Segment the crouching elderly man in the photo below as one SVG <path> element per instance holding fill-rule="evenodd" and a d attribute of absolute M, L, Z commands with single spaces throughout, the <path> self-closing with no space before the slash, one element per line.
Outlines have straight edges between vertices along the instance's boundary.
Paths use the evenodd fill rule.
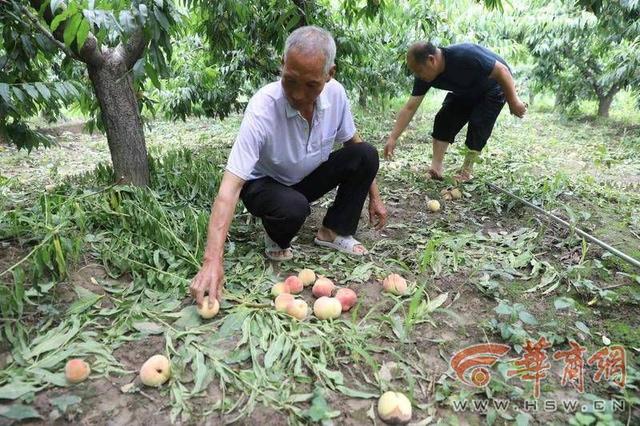
<path fill-rule="evenodd" d="M 223 261 L 224 243 L 239 197 L 253 216 L 261 218 L 265 233 L 265 255 L 274 260 L 286 260 L 294 257 L 290 244 L 310 213 L 310 204 L 337 187 L 337 196 L 327 212 L 314 240 L 316 244 L 354 255 L 367 254 L 365 247 L 354 238 L 363 206 L 368 194 L 370 222 L 379 229 L 385 225 L 387 214 L 374 180 L 378 170 L 378 155 L 376 149 L 358 137 L 344 88 L 334 79 L 336 45 L 330 33 L 317 27 L 308 26 L 297 29 L 286 40 L 281 79 L 263 87 L 249 101 L 211 213 L 203 265 L 189 287 L 199 305 L 208 291 L 210 301 L 221 297 L 224 276 Z M 341 148 L 333 151 L 334 144 L 342 144 Z"/>

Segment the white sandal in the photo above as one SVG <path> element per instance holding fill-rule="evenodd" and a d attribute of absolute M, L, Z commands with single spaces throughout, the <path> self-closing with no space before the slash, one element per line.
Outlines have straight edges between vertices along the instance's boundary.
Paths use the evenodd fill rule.
<path fill-rule="evenodd" d="M 291 260 L 293 257 L 293 252 L 291 247 L 283 249 L 274 241 L 270 238 L 266 232 L 264 233 L 265 249 L 265 256 L 270 259 L 276 261 L 282 261 Z"/>
<path fill-rule="evenodd" d="M 364 252 L 358 252 L 354 251 L 354 247 L 358 245 L 364 246 L 352 236 L 343 236 L 337 235 L 333 241 L 327 241 L 321 240 L 316 237 L 314 240 L 315 244 L 320 246 L 332 248 L 338 251 L 356 256 L 362 256 L 368 254 L 368 252 L 365 247 Z"/>

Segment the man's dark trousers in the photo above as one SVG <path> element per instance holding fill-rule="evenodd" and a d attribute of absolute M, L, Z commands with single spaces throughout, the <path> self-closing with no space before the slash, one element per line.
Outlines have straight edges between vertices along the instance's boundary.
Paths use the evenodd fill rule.
<path fill-rule="evenodd" d="M 333 204 L 329 208 L 323 221 L 324 226 L 343 236 L 355 234 L 362 209 L 372 182 L 378 172 L 379 162 L 377 150 L 369 144 L 364 143 L 350 143 L 331 153 L 328 159 L 300 182 L 291 186 L 286 186 L 269 177 L 248 181 L 244 184 L 240 196 L 249 212 L 262 220 L 263 225 L 269 237 L 282 248 L 288 248 L 292 239 L 299 231 L 310 212 L 310 204 L 338 186 L 337 195 Z"/>

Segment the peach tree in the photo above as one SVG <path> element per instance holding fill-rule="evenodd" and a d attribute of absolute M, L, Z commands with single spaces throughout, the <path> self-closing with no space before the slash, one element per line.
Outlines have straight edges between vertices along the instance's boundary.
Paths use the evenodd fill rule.
<path fill-rule="evenodd" d="M 516 26 L 516 38 L 528 48 L 534 59 L 535 64 L 532 70 L 533 77 L 539 85 L 552 90 L 556 93 L 558 104 L 563 107 L 574 107 L 577 101 L 584 99 L 595 99 L 598 103 L 598 116 L 607 117 L 615 95 L 622 90 L 627 89 L 638 92 L 640 77 L 640 25 L 637 18 L 638 12 L 638 2 L 629 2 L 628 8 L 621 2 L 611 2 L 601 5 L 598 13 L 571 5 L 555 2 L 538 9 L 535 15 L 528 13 L 520 18 L 520 24 Z"/>
<path fill-rule="evenodd" d="M 113 165 L 114 177 L 117 182 L 146 185 L 150 182 L 146 147 L 140 112 L 141 104 L 136 88 L 147 78 L 159 85 L 158 76 L 166 72 L 167 64 L 172 52 L 171 37 L 177 26 L 179 15 L 171 0 L 104 1 L 100 0 L 32 0 L 28 1 L 0 0 L 0 25 L 2 29 L 2 72 L 0 76 L 0 129 L 5 137 L 23 146 L 30 147 L 46 142 L 46 138 L 29 127 L 26 119 L 40 113 L 55 119 L 63 105 L 84 92 L 85 101 L 81 103 L 86 111 L 93 114 L 95 123 L 105 131 Z"/>

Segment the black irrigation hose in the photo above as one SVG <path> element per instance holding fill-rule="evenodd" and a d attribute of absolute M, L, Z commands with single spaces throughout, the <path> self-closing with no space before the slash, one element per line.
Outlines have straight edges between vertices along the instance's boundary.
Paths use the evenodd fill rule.
<path fill-rule="evenodd" d="M 562 219 L 527 201 L 504 189 L 492 183 L 487 183 L 488 187 L 504 194 L 522 203 L 558 223 L 562 225 L 586 239 L 625 261 L 639 268 L 640 268 L 640 261 L 622 252 L 582 230 L 574 226 Z"/>

